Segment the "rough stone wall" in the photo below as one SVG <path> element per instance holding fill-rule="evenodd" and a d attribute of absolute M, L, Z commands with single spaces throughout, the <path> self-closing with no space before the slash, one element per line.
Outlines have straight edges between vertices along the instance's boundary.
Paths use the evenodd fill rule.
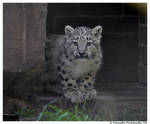
<path fill-rule="evenodd" d="M 46 28 L 45 30 L 46 25 L 47 5 L 48 4 L 43 4 L 23 3 L 25 4 L 19 3 L 4 3 L 3 6 L 3 30 L 4 34 L 3 35 L 3 61 L 4 71 L 11 72 L 23 72 L 29 70 L 35 66 L 42 60 L 44 59 L 44 50 L 46 35 Z"/>

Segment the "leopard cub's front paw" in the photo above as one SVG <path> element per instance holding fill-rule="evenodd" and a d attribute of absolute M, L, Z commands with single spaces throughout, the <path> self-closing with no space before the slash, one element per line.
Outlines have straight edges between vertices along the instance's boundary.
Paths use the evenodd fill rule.
<path fill-rule="evenodd" d="M 97 95 L 97 93 L 95 89 L 91 89 L 87 91 L 84 96 L 86 98 L 84 99 L 90 100 L 95 99 Z"/>
<path fill-rule="evenodd" d="M 65 97 L 71 100 L 72 103 L 81 103 L 85 101 L 83 100 L 85 100 L 83 95 L 82 92 L 78 91 L 66 91 L 64 94 Z"/>

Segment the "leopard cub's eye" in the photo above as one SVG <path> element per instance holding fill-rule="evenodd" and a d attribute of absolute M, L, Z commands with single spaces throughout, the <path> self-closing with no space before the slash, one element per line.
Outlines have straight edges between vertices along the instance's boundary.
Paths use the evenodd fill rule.
<path fill-rule="evenodd" d="M 87 46 L 91 46 L 92 42 L 87 42 Z"/>

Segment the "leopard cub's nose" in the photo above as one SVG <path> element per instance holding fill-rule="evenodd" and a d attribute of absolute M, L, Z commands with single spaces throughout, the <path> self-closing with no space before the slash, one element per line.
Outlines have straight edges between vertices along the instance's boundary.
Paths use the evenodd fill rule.
<path fill-rule="evenodd" d="M 81 53 L 83 52 L 79 52 L 80 57 L 81 56 L 85 56 L 87 54 L 85 52 Z"/>

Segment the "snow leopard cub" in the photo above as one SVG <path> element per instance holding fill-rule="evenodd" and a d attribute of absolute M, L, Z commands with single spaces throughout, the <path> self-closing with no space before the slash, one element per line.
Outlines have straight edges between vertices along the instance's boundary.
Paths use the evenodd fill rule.
<path fill-rule="evenodd" d="M 87 27 L 78 27 L 74 28 L 68 25 L 66 26 L 65 27 L 65 34 L 63 35 L 50 35 L 49 40 L 50 41 L 52 45 L 51 50 L 51 67 L 53 68 L 54 72 L 57 72 L 59 78 L 62 85 L 63 91 L 63 93 L 66 98 L 70 99 L 72 103 L 81 103 L 85 100 L 91 100 L 95 98 L 97 94 L 95 89 L 94 88 L 95 76 L 97 72 L 100 68 L 100 66 L 102 62 L 102 53 L 100 44 L 101 40 L 102 28 L 101 26 L 96 26 L 96 27 L 92 29 Z M 55 73 L 55 77 L 57 77 L 56 75 Z"/>

